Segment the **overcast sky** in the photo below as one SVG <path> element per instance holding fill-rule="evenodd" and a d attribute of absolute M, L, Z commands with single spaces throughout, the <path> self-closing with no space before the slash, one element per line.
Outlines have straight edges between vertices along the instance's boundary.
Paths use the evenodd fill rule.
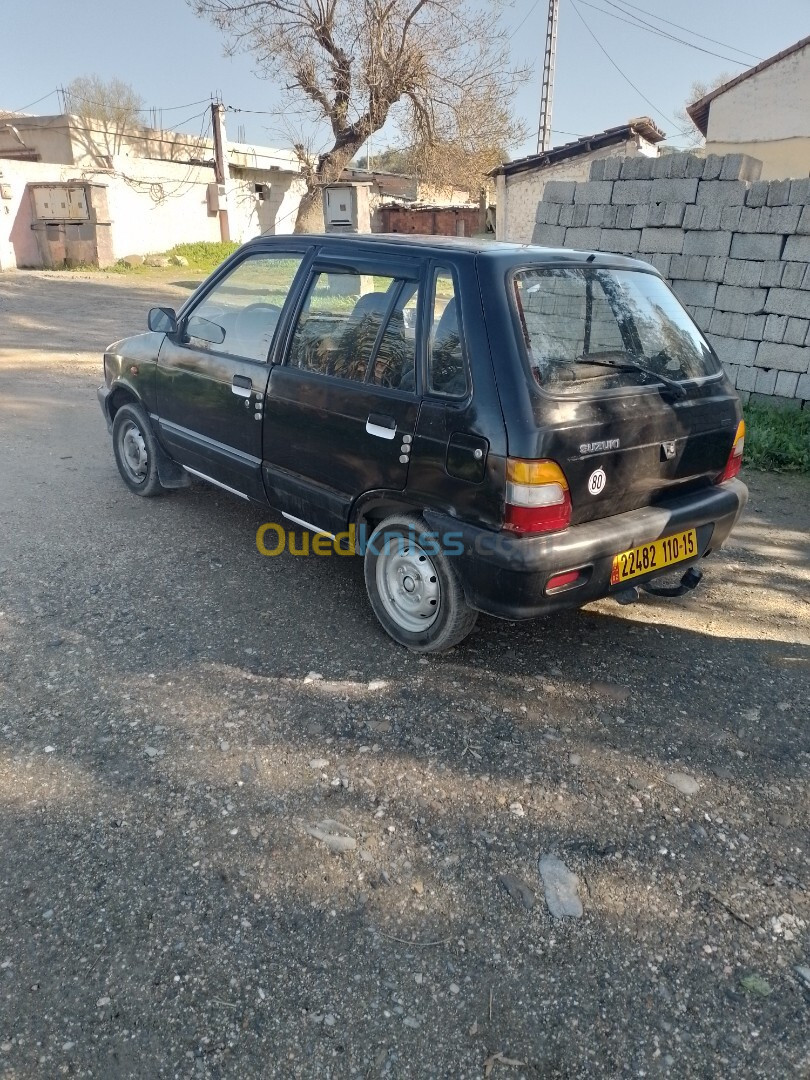
<path fill-rule="evenodd" d="M 723 72 L 736 73 L 810 34 L 809 0 L 774 0 L 764 5 L 731 0 L 619 0 L 561 0 L 553 121 L 555 145 L 624 122 L 631 117 L 647 113 L 680 145 L 672 114 L 683 105 L 693 80 L 709 81 Z M 215 91 L 226 104 L 245 110 L 272 110 L 278 103 L 277 88 L 253 75 L 250 56 L 224 57 L 221 37 L 211 25 L 195 17 L 184 0 L 141 0 L 126 4 L 112 0 L 87 0 L 71 4 L 61 0 L 31 0 L 3 5 L 3 60 L 0 66 L 0 108 L 41 113 L 60 112 L 55 89 L 78 75 L 116 76 L 131 84 L 150 106 L 161 108 L 163 125 L 197 133 L 205 127 L 205 101 Z M 514 60 L 531 64 L 535 73 L 518 98 L 518 110 L 534 134 L 522 146 L 510 148 L 513 157 L 535 151 L 540 76 L 548 0 L 516 0 L 504 18 L 513 38 Z M 227 115 L 229 137 L 236 139 L 242 124 L 248 141 L 278 146 L 286 144 L 281 128 L 272 116 L 243 112 Z M 647 20 L 675 37 L 685 38 L 708 51 L 702 52 L 627 23 L 628 13 Z M 681 25 L 693 33 L 649 19 L 648 12 Z M 373 149 L 381 149 L 388 139 L 377 135 Z"/>

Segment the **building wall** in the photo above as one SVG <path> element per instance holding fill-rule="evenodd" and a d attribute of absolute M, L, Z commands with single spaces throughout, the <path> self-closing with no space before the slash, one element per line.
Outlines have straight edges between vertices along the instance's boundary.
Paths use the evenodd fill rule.
<path fill-rule="evenodd" d="M 480 223 L 481 211 L 476 207 L 450 207 L 430 208 L 386 206 L 379 210 L 380 232 L 430 235 L 463 236 L 469 237 L 479 233 L 481 229 Z"/>
<path fill-rule="evenodd" d="M 32 214 L 27 184 L 82 180 L 106 185 L 114 259 L 130 254 L 147 254 L 165 251 L 179 243 L 220 240 L 219 216 L 208 213 L 207 188 L 214 178 L 213 168 L 127 158 L 114 160 L 115 169 L 86 168 L 46 163 L 20 162 L 0 159 L 0 269 L 41 266 L 35 235 L 31 228 Z M 262 232 L 291 233 L 304 184 L 296 174 L 269 172 L 258 174 L 271 184 L 270 197 L 263 202 L 256 195 L 254 177 L 232 179 L 227 186 L 232 239 L 241 242 Z"/>
<path fill-rule="evenodd" d="M 760 181 L 761 162 L 740 155 L 700 157 L 677 153 L 653 160 L 638 158 L 594 162 L 589 182 L 556 182 L 546 185 L 543 199 L 537 206 L 533 243 L 550 246 L 605 251 L 637 257 L 653 264 L 666 279 L 709 339 L 740 394 L 804 408 L 810 398 L 810 179 Z"/>
<path fill-rule="evenodd" d="M 763 164 L 761 179 L 772 180 L 808 177 L 810 173 L 810 135 L 803 138 L 797 137 L 783 140 L 727 142 L 717 141 L 707 141 L 705 149 L 707 153 L 723 156 L 730 154 L 744 154 L 761 160 Z"/>
<path fill-rule="evenodd" d="M 592 162 L 612 158 L 622 158 L 638 154 L 654 156 L 657 152 L 654 145 L 643 140 L 641 147 L 635 138 L 609 147 L 602 148 L 550 166 L 513 174 L 496 176 L 496 202 L 497 208 L 496 239 L 518 243 L 530 243 L 534 229 L 537 204 L 542 198 L 546 183 L 556 180 L 583 181 L 588 179 Z"/>

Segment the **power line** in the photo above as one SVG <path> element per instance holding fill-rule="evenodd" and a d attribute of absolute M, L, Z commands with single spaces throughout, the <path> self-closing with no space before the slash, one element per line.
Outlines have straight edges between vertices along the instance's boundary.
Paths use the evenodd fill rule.
<path fill-rule="evenodd" d="M 679 129 L 679 124 L 661 110 L 653 103 L 643 93 L 630 79 L 613 59 L 601 43 L 596 35 L 591 29 L 588 23 L 579 10 L 576 0 L 571 0 L 571 4 L 573 9 L 582 23 L 601 51 L 616 70 L 621 76 L 631 87 L 650 107 L 676 129 Z"/>
<path fill-rule="evenodd" d="M 662 22 L 675 27 L 699 38 L 732 50 L 759 61 L 763 59 L 755 54 L 738 48 L 725 42 L 715 39 L 652 13 L 646 9 L 634 4 L 628 2 L 628 0 L 620 0 L 621 6 L 625 8 L 631 8 L 645 14 L 659 22 Z"/>
<path fill-rule="evenodd" d="M 535 0 L 531 7 L 524 17 L 509 35 L 509 40 L 515 37 L 515 36 L 534 12 L 541 0 Z"/>
<path fill-rule="evenodd" d="M 33 101 L 22 107 L 13 111 L 19 112 L 23 112 L 27 109 L 49 98 L 58 93 L 57 89 L 54 89 L 35 101 Z"/>

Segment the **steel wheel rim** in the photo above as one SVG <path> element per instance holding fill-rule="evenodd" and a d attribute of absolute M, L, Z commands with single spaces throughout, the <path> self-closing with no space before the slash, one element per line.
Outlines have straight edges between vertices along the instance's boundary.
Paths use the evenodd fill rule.
<path fill-rule="evenodd" d="M 145 481 L 148 470 L 148 453 L 143 435 L 136 423 L 127 419 L 121 427 L 119 434 L 119 446 L 124 467 L 131 480 L 139 485 Z"/>
<path fill-rule="evenodd" d="M 430 557 L 411 535 L 396 534 L 386 538 L 376 564 L 376 580 L 377 590 L 386 613 L 403 630 L 414 633 L 423 631 L 433 625 L 438 617 L 441 599 L 441 592 L 437 570 Z"/>

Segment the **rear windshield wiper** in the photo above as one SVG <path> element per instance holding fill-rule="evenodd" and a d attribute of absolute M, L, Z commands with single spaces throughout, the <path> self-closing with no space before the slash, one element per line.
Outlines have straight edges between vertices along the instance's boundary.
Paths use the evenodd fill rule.
<path fill-rule="evenodd" d="M 647 366 L 625 357 L 621 360 L 596 359 L 586 355 L 577 357 L 577 362 L 591 365 L 611 368 L 622 371 L 637 371 L 653 377 L 657 381 L 671 389 L 680 397 L 687 397 L 687 392 L 682 383 Z"/>

